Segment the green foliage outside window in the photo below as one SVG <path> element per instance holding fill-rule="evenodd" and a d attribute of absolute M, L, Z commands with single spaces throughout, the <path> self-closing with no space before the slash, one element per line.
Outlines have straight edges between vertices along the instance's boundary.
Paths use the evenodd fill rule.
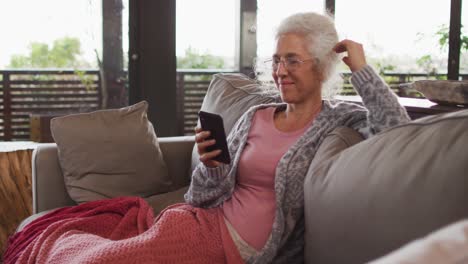
<path fill-rule="evenodd" d="M 19 69 L 40 68 L 70 68 L 74 69 L 90 67 L 89 63 L 80 60 L 79 57 L 81 54 L 81 44 L 79 38 L 66 37 L 54 40 L 52 47 L 45 43 L 37 42 L 31 42 L 28 48 L 30 52 L 26 55 L 13 55 L 10 60 L 9 68 Z M 83 70 L 75 70 L 75 74 L 77 75 L 81 82 L 88 90 L 92 89 L 93 77 L 88 75 Z M 37 76 L 33 76 L 33 80 L 51 80 L 58 77 L 42 74 Z"/>
<path fill-rule="evenodd" d="M 445 50 L 448 48 L 449 36 L 449 27 L 444 24 L 440 26 L 438 31 L 436 32 L 436 36 L 440 37 L 439 38 L 438 40 L 440 48 Z M 468 51 L 468 36 L 463 33 L 463 31 L 462 32 L 460 36 L 460 49 L 461 53 L 465 51 Z M 462 31 L 463 27 L 462 25 L 461 29 Z"/>
<path fill-rule="evenodd" d="M 70 37 L 65 37 L 60 39 L 55 40 L 51 48 L 47 43 L 33 42 L 29 44 L 29 54 L 25 55 L 13 55 L 10 61 L 9 68 L 78 68 L 89 67 L 88 63 L 79 60 L 79 56 L 81 55 L 81 44 L 79 39 Z"/>
<path fill-rule="evenodd" d="M 183 57 L 177 58 L 177 68 L 184 69 L 222 69 L 224 66 L 224 62 L 223 58 L 209 54 L 201 54 L 196 50 L 190 47 L 185 50 L 185 56 Z"/>
<path fill-rule="evenodd" d="M 225 63 L 222 57 L 216 56 L 209 54 L 201 54 L 196 50 L 190 47 L 185 50 L 185 56 L 183 57 L 177 58 L 177 68 L 180 69 L 224 69 Z M 213 74 L 202 74 L 204 75 L 188 76 L 187 75 L 186 80 L 191 81 L 209 81 Z"/>
<path fill-rule="evenodd" d="M 437 73 L 437 69 L 436 64 L 432 56 L 427 54 L 421 57 L 416 61 L 417 65 L 421 67 L 429 76 L 434 76 L 438 79 L 446 79 L 446 77 L 438 76 Z M 449 26 L 442 24 L 435 33 L 435 35 L 438 39 L 437 38 L 439 48 L 441 51 L 445 51 L 448 49 L 449 41 Z M 461 27 L 460 44 L 460 54 L 462 55 L 463 53 L 468 51 L 468 36 L 463 31 L 463 26 Z"/>

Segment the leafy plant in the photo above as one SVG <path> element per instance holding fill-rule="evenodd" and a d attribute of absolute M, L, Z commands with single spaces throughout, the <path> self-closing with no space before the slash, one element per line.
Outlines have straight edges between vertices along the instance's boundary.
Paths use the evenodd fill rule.
<path fill-rule="evenodd" d="M 438 41 L 439 45 L 442 50 L 446 50 L 448 48 L 449 36 L 449 27 L 444 24 L 439 27 L 439 30 L 435 33 L 438 37 Z M 463 33 L 464 32 L 462 31 L 460 37 L 460 50 L 463 51 L 468 51 L 468 36 Z M 461 26 L 461 29 L 463 30 L 463 26 Z"/>
<path fill-rule="evenodd" d="M 437 69 L 438 69 L 436 61 L 431 55 L 427 54 L 422 56 L 416 61 L 417 65 L 425 71 L 429 75 L 434 76 L 438 79 L 443 78 L 437 74 Z M 438 46 L 441 51 L 446 52 L 448 48 L 449 44 L 449 27 L 445 24 L 441 24 L 438 28 L 434 35 L 437 37 L 437 42 Z M 468 50 L 468 36 L 461 30 L 460 39 L 460 51 L 461 55 Z M 417 33 L 420 40 L 425 36 L 421 33 Z M 461 28 L 463 31 L 463 26 Z"/>
<path fill-rule="evenodd" d="M 77 75 L 81 82 L 85 87 L 88 91 L 93 89 L 94 80 L 93 76 L 85 73 L 87 72 L 80 70 L 76 70 L 73 72 Z"/>

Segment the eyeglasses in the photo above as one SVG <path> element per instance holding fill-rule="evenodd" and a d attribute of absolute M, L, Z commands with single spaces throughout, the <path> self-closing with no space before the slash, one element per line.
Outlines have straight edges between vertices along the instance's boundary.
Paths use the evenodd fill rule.
<path fill-rule="evenodd" d="M 282 59 L 278 58 L 275 58 L 267 60 L 264 62 L 267 68 L 277 72 L 278 68 L 281 63 L 285 69 L 289 71 L 294 71 L 298 69 L 304 63 L 308 61 L 314 60 L 314 58 L 307 59 L 303 60 L 301 60 L 295 57 L 287 57 Z"/>

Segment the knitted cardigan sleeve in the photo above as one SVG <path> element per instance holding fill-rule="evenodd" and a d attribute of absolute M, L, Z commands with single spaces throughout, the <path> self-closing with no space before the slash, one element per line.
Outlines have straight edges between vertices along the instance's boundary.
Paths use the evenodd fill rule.
<path fill-rule="evenodd" d="M 192 178 L 190 186 L 187 192 L 184 196 L 186 202 L 194 206 L 201 207 L 207 207 L 205 208 L 213 207 L 217 205 L 216 200 L 229 190 L 229 186 L 223 183 L 226 179 L 229 165 L 223 164 L 218 167 L 214 168 L 207 167 L 201 162 L 196 168 L 192 174 Z"/>
<path fill-rule="evenodd" d="M 366 137 L 377 133 L 387 128 L 400 124 L 406 123 L 410 121 L 410 119 L 404 107 L 399 104 L 397 96 L 373 69 L 371 66 L 367 65 L 362 69 L 353 73 L 351 78 L 351 82 L 357 92 L 362 98 L 364 107 L 368 110 L 367 115 L 367 122 L 358 124 L 353 128 L 357 130 Z"/>

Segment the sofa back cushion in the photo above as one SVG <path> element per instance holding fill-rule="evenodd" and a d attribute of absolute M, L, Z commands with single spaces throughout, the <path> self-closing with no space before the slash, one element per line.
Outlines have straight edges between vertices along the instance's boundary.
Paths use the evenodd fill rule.
<path fill-rule="evenodd" d="M 201 109 L 203 111 L 219 114 L 223 119 L 226 136 L 228 135 L 239 118 L 251 107 L 256 105 L 277 102 L 281 100 L 278 94 L 279 93 L 269 92 L 258 82 L 249 78 L 245 75 L 240 73 L 220 73 L 214 75 L 204 98 Z M 192 158 L 192 171 L 199 162 L 199 156 L 195 145 L 193 149 Z"/>
<path fill-rule="evenodd" d="M 118 109 L 101 110 L 89 113 L 74 114 L 52 119 L 51 124 L 51 131 L 58 148 L 59 160 L 62 169 L 67 190 L 71 198 L 78 203 L 120 196 L 135 196 L 146 197 L 172 190 L 171 183 L 153 126 L 147 118 L 148 103 L 143 101 L 134 105 Z"/>
<path fill-rule="evenodd" d="M 416 238 L 426 235 L 432 231 L 468 216 L 468 150 L 468 110 L 448 114 L 423 118 L 387 130 L 341 152 L 319 166 L 311 166 L 305 181 L 306 259 L 308 263 L 364 263 L 383 255 Z"/>

